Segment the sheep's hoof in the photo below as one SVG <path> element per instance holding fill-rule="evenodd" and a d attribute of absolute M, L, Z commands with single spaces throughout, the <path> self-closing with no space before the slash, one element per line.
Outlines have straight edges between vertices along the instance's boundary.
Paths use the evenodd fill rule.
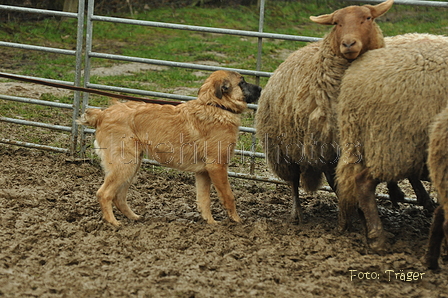
<path fill-rule="evenodd" d="M 431 214 L 433 214 L 437 206 L 437 204 L 431 200 L 427 200 L 429 201 L 425 201 L 423 204 L 424 209 L 428 211 Z"/>
<path fill-rule="evenodd" d="M 436 272 L 440 270 L 440 268 L 438 262 L 438 257 L 435 257 L 433 256 L 428 253 L 426 253 L 421 259 L 422 264 L 427 268 Z"/>
<path fill-rule="evenodd" d="M 291 223 L 301 225 L 303 222 L 303 210 L 302 212 L 301 208 L 295 208 L 293 207 L 288 221 Z"/>
<path fill-rule="evenodd" d="M 337 230 L 339 233 L 343 233 L 349 231 L 351 226 L 347 220 L 341 218 L 341 216 L 339 216 L 338 224 L 337 229 Z"/>
<path fill-rule="evenodd" d="M 368 238 L 367 241 L 370 248 L 376 253 L 380 255 L 384 255 L 387 253 L 388 249 L 388 245 L 386 239 L 387 238 L 383 235 L 380 235 L 380 236 L 373 238 Z"/>

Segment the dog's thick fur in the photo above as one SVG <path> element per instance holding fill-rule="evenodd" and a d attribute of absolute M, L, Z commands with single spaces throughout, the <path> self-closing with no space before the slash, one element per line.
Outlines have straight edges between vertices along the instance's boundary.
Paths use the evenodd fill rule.
<path fill-rule="evenodd" d="M 230 218 L 237 222 L 241 221 L 236 210 L 234 197 L 228 180 L 227 169 L 237 140 L 240 115 L 247 106 L 247 102 L 253 102 L 260 96 L 261 87 L 246 83 L 239 73 L 221 70 L 215 72 L 207 79 L 198 92 L 198 98 L 176 106 L 151 104 L 138 102 L 117 103 L 104 110 L 96 109 L 88 109 L 77 122 L 96 127 L 95 149 L 101 160 L 105 175 L 104 183 L 97 192 L 97 197 L 102 209 L 104 220 L 118 227 L 119 223 L 113 215 L 112 202 L 127 217 L 135 220 L 139 218 L 130 208 L 126 201 L 126 193 L 140 165 L 144 153 L 164 166 L 187 171 L 195 172 L 198 207 L 204 219 L 209 223 L 216 223 L 211 214 L 210 205 L 210 187 L 213 182 L 220 199 Z"/>

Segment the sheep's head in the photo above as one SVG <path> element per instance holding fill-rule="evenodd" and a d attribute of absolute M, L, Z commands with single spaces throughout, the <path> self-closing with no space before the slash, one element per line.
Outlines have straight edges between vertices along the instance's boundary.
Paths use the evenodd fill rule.
<path fill-rule="evenodd" d="M 356 59 L 360 55 L 369 50 L 383 47 L 384 43 L 380 29 L 375 23 L 374 20 L 388 11 L 391 7 L 394 0 L 388 0 L 380 4 L 374 6 L 370 5 L 358 6 L 350 6 L 336 11 L 331 14 L 322 15 L 317 17 L 310 17 L 311 20 L 317 23 L 327 25 L 334 25 L 333 31 L 329 34 L 332 35 L 332 49 L 336 54 L 350 60 Z"/>

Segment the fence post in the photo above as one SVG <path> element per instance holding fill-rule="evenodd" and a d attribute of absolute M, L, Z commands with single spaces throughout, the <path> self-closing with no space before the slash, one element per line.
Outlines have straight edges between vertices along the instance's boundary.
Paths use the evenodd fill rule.
<path fill-rule="evenodd" d="M 255 171 L 255 160 L 256 144 L 257 140 L 254 133 L 252 133 L 252 143 L 251 150 L 253 154 L 250 158 L 250 169 L 249 171 L 251 175 L 254 175 Z M 259 10 L 259 28 L 258 32 L 261 33 L 263 32 L 264 22 L 265 4 L 265 0 L 259 0 L 257 4 L 258 4 Z M 262 45 L 263 39 L 262 37 L 258 37 L 258 49 L 257 54 L 256 71 L 260 71 L 261 70 L 262 62 Z M 256 84 L 260 86 L 260 76 L 256 76 Z"/>
<path fill-rule="evenodd" d="M 92 50 L 93 34 L 93 24 L 92 17 L 94 13 L 94 0 L 89 0 L 87 9 L 86 34 L 85 56 L 84 71 L 84 79 L 83 86 L 87 88 L 90 81 L 91 60 L 90 55 Z M 86 131 L 83 125 L 81 128 L 81 148 L 80 152 L 81 156 L 84 156 L 86 152 Z M 81 112 L 84 113 L 89 103 L 89 94 L 84 92 L 83 99 L 81 108 Z"/>
<path fill-rule="evenodd" d="M 84 27 L 84 16 L 85 4 L 84 0 L 78 0 L 78 19 L 77 32 L 76 55 L 75 77 L 74 86 L 81 86 L 82 66 L 83 45 Z M 75 155 L 77 150 L 78 136 L 78 131 L 79 127 L 75 120 L 79 117 L 80 105 L 80 91 L 74 91 L 73 112 L 72 120 L 71 143 L 70 152 L 73 157 Z"/>

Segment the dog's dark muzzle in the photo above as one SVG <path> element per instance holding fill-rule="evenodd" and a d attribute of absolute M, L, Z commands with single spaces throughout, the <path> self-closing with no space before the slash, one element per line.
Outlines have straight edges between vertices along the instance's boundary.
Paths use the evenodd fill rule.
<path fill-rule="evenodd" d="M 241 88 L 245 97 L 245 101 L 248 103 L 252 103 L 258 100 L 261 94 L 261 92 L 262 88 L 256 85 L 244 82 L 244 84 L 241 84 Z"/>

